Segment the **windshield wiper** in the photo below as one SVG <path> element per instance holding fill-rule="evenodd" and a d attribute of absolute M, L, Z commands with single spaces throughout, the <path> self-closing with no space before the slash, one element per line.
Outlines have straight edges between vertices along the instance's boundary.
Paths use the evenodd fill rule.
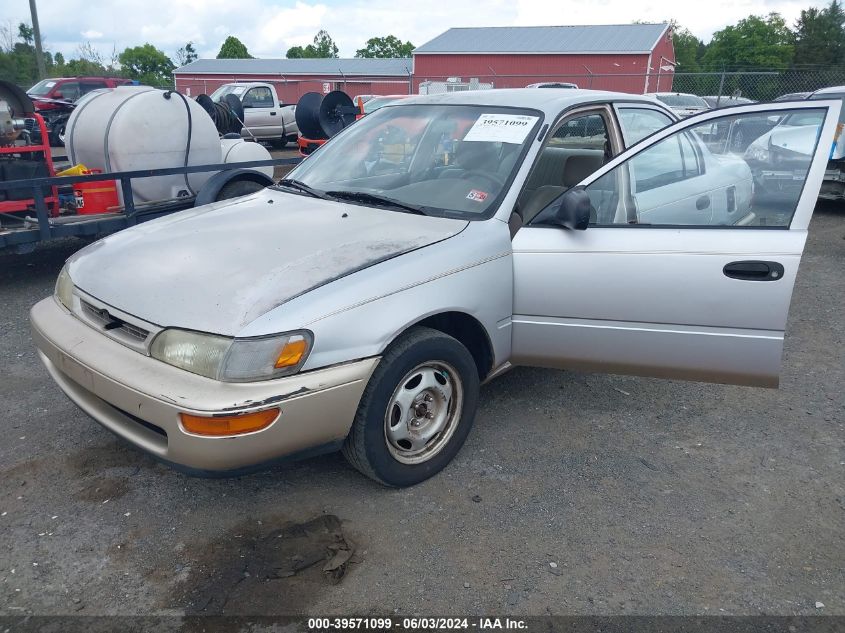
<path fill-rule="evenodd" d="M 325 192 L 313 188 L 299 180 L 286 178 L 278 181 L 273 187 L 283 187 L 296 190 L 307 194 L 314 197 L 326 200 L 330 200 L 333 198 Z"/>
<path fill-rule="evenodd" d="M 385 196 L 369 192 L 355 191 L 328 191 L 327 194 L 333 198 L 338 199 L 342 199 L 367 203 L 400 209 L 404 211 L 422 215 L 428 215 L 423 207 L 404 202 Z"/>

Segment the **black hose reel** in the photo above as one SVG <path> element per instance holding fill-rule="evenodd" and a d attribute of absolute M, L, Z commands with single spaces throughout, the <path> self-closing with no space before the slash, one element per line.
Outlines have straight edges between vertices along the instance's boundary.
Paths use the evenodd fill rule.
<path fill-rule="evenodd" d="M 226 94 L 220 102 L 215 102 L 207 94 L 201 94 L 196 99 L 197 103 L 208 113 L 220 135 L 225 136 L 229 134 L 240 134 L 243 127 L 244 116 L 244 112 L 242 104 L 239 98 L 232 94 Z"/>
<path fill-rule="evenodd" d="M 328 93 L 324 96 L 317 92 L 309 92 L 303 95 L 298 101 L 295 112 L 296 121 L 302 136 L 311 139 L 327 139 L 333 136 L 355 121 L 359 111 L 355 106 L 351 97 L 342 91 L 337 90 Z"/>

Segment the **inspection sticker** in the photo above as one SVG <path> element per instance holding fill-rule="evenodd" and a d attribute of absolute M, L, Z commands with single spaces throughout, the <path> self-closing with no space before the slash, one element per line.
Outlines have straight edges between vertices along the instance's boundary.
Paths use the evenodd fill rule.
<path fill-rule="evenodd" d="M 482 202 L 486 200 L 488 196 L 488 193 L 478 190 L 473 189 L 467 194 L 466 199 L 471 200 L 478 202 Z"/>
<path fill-rule="evenodd" d="M 468 141 L 501 142 L 506 143 L 521 144 L 533 127 L 539 117 L 524 115 L 492 114 L 481 114 L 463 140 Z"/>

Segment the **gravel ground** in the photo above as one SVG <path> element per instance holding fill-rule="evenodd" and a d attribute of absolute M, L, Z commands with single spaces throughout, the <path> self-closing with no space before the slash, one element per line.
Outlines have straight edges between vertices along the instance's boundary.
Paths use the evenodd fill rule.
<path fill-rule="evenodd" d="M 845 322 L 842 318 L 845 292 L 845 211 L 833 206 L 817 210 L 792 305 L 780 391 L 519 368 L 484 387 L 476 425 L 464 449 L 444 473 L 410 490 L 386 490 L 354 472 L 338 454 L 312 459 L 241 478 L 217 480 L 190 478 L 157 463 L 104 430 L 71 404 L 48 378 L 35 353 L 26 324 L 28 307 L 50 292 L 63 261 L 80 243 L 58 242 L 25 256 L 0 255 L 0 431 L 0 615 L 179 613 L 274 614 L 445 614 L 449 613 L 578 614 L 845 614 Z M 357 550 L 346 575 L 337 585 L 326 582 L 318 564 L 294 575 L 272 563 L 297 553 L 306 559 L 335 540 Z"/>

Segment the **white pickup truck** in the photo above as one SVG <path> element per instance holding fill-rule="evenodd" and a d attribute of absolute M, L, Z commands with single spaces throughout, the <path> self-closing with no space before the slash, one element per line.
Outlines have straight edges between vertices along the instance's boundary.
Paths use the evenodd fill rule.
<path fill-rule="evenodd" d="M 253 138 L 260 141 L 266 141 L 278 148 L 283 147 L 290 141 L 295 141 L 299 133 L 295 117 L 295 105 L 285 105 L 279 98 L 273 84 L 264 82 L 239 82 L 222 85 L 210 95 L 213 101 L 220 101 L 226 94 L 233 94 L 241 100 L 244 110 L 245 125 L 241 135 L 248 139 Z"/>

